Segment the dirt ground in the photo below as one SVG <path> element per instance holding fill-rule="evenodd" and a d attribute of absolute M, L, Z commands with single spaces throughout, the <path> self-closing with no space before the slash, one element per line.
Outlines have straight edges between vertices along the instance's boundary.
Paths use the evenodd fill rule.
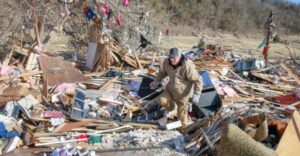
<path fill-rule="evenodd" d="M 220 44 L 224 46 L 224 49 L 231 49 L 234 54 L 245 56 L 254 57 L 261 57 L 261 50 L 257 50 L 257 46 L 259 45 L 262 40 L 262 39 L 246 37 L 237 37 L 233 35 L 229 34 L 222 34 L 217 36 L 213 36 L 203 35 L 205 36 L 206 44 Z M 180 37 L 176 36 L 178 37 L 169 37 L 162 40 L 161 47 L 163 47 L 163 49 L 168 49 L 173 47 L 177 47 L 181 49 L 182 50 L 187 50 L 198 43 L 199 39 L 198 37 Z M 288 50 L 287 49 L 285 44 L 281 43 L 271 43 L 270 45 L 269 54 L 270 58 L 275 59 L 285 59 L 289 58 L 290 55 Z M 288 37 L 283 37 L 280 39 L 290 41 L 290 47 L 293 53 L 293 55 L 300 56 L 300 36 L 286 36 Z"/>
<path fill-rule="evenodd" d="M 201 35 L 205 36 L 205 40 L 206 44 L 219 44 L 223 45 L 224 49 L 232 49 L 233 54 L 249 57 L 262 57 L 261 50 L 257 50 L 257 46 L 261 43 L 262 39 L 250 37 L 242 36 L 244 37 L 239 37 L 229 34 L 221 34 L 212 36 L 208 35 Z M 177 47 L 182 50 L 188 50 L 198 43 L 200 37 L 186 36 L 172 36 L 168 37 L 163 37 L 161 43 L 155 45 L 161 49 L 167 50 L 173 47 Z M 50 51 L 67 52 L 72 50 L 72 48 L 68 47 L 68 36 L 61 34 L 57 34 L 45 48 Z M 284 59 L 288 59 L 290 56 L 290 54 L 284 43 L 271 43 L 270 45 L 269 54 L 270 58 L 278 60 Z M 294 56 L 300 57 L 300 36 L 285 36 L 280 38 L 283 40 L 289 41 L 289 46 Z M 154 39 L 153 43 L 157 42 Z"/>

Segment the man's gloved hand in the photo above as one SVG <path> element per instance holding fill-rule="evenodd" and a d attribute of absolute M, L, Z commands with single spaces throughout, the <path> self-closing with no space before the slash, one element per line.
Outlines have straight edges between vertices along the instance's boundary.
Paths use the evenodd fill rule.
<path fill-rule="evenodd" d="M 200 97 L 201 95 L 196 93 L 196 94 L 193 95 L 192 102 L 195 103 L 199 103 Z"/>
<path fill-rule="evenodd" d="M 157 88 L 158 84 L 156 81 L 154 81 L 150 83 L 151 90 L 152 89 L 153 89 Z"/>

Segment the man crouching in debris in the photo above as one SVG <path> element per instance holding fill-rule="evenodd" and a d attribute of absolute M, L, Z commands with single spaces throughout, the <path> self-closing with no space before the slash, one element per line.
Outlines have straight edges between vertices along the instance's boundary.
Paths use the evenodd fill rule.
<path fill-rule="evenodd" d="M 177 48 L 172 48 L 169 52 L 169 57 L 162 62 L 159 72 L 156 78 L 150 85 L 151 88 L 156 88 L 159 82 L 160 82 L 167 76 L 169 77 L 169 81 L 163 93 L 158 97 L 156 102 L 166 109 L 169 113 L 176 108 L 174 102 L 176 102 L 177 106 L 177 113 L 178 117 L 182 124 L 182 131 L 184 131 L 188 125 L 189 120 L 188 116 L 189 100 L 191 97 L 193 103 L 198 103 L 199 101 L 202 88 L 202 80 L 197 71 L 192 61 L 185 58 Z"/>

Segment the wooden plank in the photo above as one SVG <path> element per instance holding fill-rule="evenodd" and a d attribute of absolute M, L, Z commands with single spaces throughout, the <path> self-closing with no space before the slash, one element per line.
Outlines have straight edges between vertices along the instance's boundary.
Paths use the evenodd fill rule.
<path fill-rule="evenodd" d="M 113 41 L 110 45 L 111 51 L 117 55 L 124 61 L 131 66 L 137 69 L 138 68 L 138 64 L 137 61 L 136 61 L 129 56 L 127 54 L 119 45 L 117 41 Z"/>
<path fill-rule="evenodd" d="M 251 96 L 251 94 L 241 88 L 237 85 L 233 85 L 233 88 L 239 92 L 245 95 L 250 96 Z"/>
<path fill-rule="evenodd" d="M 15 45 L 16 44 L 13 44 L 9 53 L 7 54 L 2 63 L 2 65 L 8 65 L 12 55 L 14 51 Z"/>
<path fill-rule="evenodd" d="M 83 127 L 89 123 L 88 121 L 79 121 L 81 122 L 76 122 L 64 123 L 55 128 L 53 132 L 56 133 L 67 132 L 72 131 L 72 129 Z"/>
<path fill-rule="evenodd" d="M 103 44 L 99 43 L 98 46 L 96 54 L 99 55 L 97 59 L 96 61 L 95 59 L 95 64 L 93 68 L 92 69 L 93 72 L 97 72 L 98 71 L 102 68 L 104 68 L 108 69 L 113 62 L 113 58 L 110 51 L 109 44 Z"/>
<path fill-rule="evenodd" d="M 18 65 L 18 67 L 21 72 L 21 73 L 25 73 L 25 70 L 23 66 L 22 65 Z M 26 77 L 23 77 L 23 80 L 26 82 L 30 82 L 30 78 Z"/>
<path fill-rule="evenodd" d="M 299 155 L 300 151 L 300 116 L 299 112 L 295 111 L 294 112 L 292 118 L 291 118 L 287 127 L 277 147 L 276 151 L 279 156 L 294 156 Z"/>
<path fill-rule="evenodd" d="M 61 141 L 57 141 L 42 143 L 35 143 L 35 146 L 47 146 L 55 144 L 62 144 L 74 142 L 87 141 L 88 141 L 88 138 L 83 138 L 85 139 L 76 139 Z"/>
<path fill-rule="evenodd" d="M 89 78 L 95 76 L 95 77 L 99 77 L 105 74 L 107 71 L 103 70 L 105 71 L 97 72 L 95 72 L 87 74 L 84 74 L 84 76 Z"/>
<path fill-rule="evenodd" d="M 134 56 L 138 65 L 138 67 L 142 69 L 143 67 L 141 64 L 141 63 L 137 55 L 136 54 L 135 52 L 134 55 Z"/>
<path fill-rule="evenodd" d="M 101 130 L 93 131 L 92 134 L 100 134 L 104 133 L 113 132 L 124 129 L 132 129 L 133 127 L 129 125 L 123 125 L 125 126 L 110 129 L 105 130 Z"/>
<path fill-rule="evenodd" d="M 25 70 L 30 71 L 36 69 L 38 67 L 38 63 L 37 59 L 39 55 L 35 53 L 30 53 L 27 60 L 25 67 Z"/>
<path fill-rule="evenodd" d="M 36 138 L 40 137 L 44 137 L 53 136 L 51 137 L 56 136 L 64 136 L 68 134 L 66 133 L 61 133 L 47 132 L 41 131 L 43 132 L 35 132 L 34 135 Z"/>
<path fill-rule="evenodd" d="M 257 87 L 251 86 L 252 89 L 263 92 L 264 93 L 265 92 L 276 93 L 274 94 L 284 95 L 284 93 L 280 91 L 276 91 L 263 88 L 259 88 Z"/>
<path fill-rule="evenodd" d="M 300 85 L 300 81 L 299 77 L 292 72 L 290 68 L 289 68 L 284 64 L 280 64 L 281 67 L 285 70 L 286 70 L 289 76 L 295 79 L 298 84 L 299 85 Z"/>
<path fill-rule="evenodd" d="M 100 119 L 95 119 L 97 120 L 91 119 L 84 119 L 83 121 L 91 122 L 96 123 L 114 124 L 115 124 L 123 126 L 128 125 L 132 126 L 136 128 L 149 129 L 154 129 L 161 128 L 157 125 L 149 124 L 138 123 L 126 122 L 116 121 L 112 121 Z"/>
<path fill-rule="evenodd" d="M 3 108 L 6 104 L 7 102 L 22 99 L 19 97 L 13 97 L 9 96 L 11 97 L 6 97 L 0 96 L 0 108 Z"/>
<path fill-rule="evenodd" d="M 62 83 L 74 83 L 79 82 L 87 80 L 86 79 L 82 73 L 77 69 L 76 69 L 72 63 L 73 62 L 66 61 L 61 57 L 54 57 L 40 56 L 39 59 L 39 63 L 40 67 L 43 72 L 43 79 L 48 79 L 48 85 L 51 86 L 58 85 Z"/>
<path fill-rule="evenodd" d="M 119 77 L 115 77 L 113 78 L 108 81 L 103 85 L 100 87 L 99 91 L 101 92 L 105 91 L 108 87 L 114 83 Z"/>
<path fill-rule="evenodd" d="M 5 96 L 8 97 L 10 96 L 19 97 L 28 95 L 28 91 L 30 91 L 25 87 L 21 85 L 16 86 L 14 85 L 12 86 L 11 86 L 3 90 L 3 92 L 1 96 Z"/>
<path fill-rule="evenodd" d="M 48 79 L 44 79 L 43 88 L 43 89 L 42 93 L 44 97 L 48 100 L 49 100 L 48 91 Z"/>
<path fill-rule="evenodd" d="M 41 71 L 32 71 L 34 72 L 29 72 L 18 75 L 18 77 L 24 77 L 36 75 L 44 73 Z M 0 81 L 9 80 L 12 78 L 8 76 L 4 76 L 6 77 L 0 77 Z"/>
<path fill-rule="evenodd" d="M 32 51 L 32 49 L 29 50 L 29 49 L 22 48 L 18 46 L 16 46 L 14 50 L 14 52 L 18 53 L 22 55 L 27 56 L 29 55 L 30 51 Z"/>
<path fill-rule="evenodd" d="M 122 102 L 114 100 L 104 98 L 100 98 L 97 100 L 104 102 L 113 103 L 119 105 L 124 105 Z M 139 110 L 141 108 L 136 106 L 130 105 L 125 103 L 126 108 L 129 109 L 134 112 L 135 111 Z"/>
<path fill-rule="evenodd" d="M 242 81 L 244 82 L 246 81 L 242 78 L 240 76 L 230 69 L 229 70 L 229 71 Z"/>
<path fill-rule="evenodd" d="M 274 83 L 274 79 L 273 81 L 269 76 L 268 78 L 268 75 L 255 72 L 256 71 L 251 71 L 250 73 L 254 76 L 261 79 L 266 81 L 272 84 Z"/>

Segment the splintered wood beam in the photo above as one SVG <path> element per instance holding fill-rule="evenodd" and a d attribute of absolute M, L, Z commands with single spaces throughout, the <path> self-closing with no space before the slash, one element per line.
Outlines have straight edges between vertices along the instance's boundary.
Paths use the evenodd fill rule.
<path fill-rule="evenodd" d="M 211 150 L 215 149 L 214 148 L 214 145 L 213 144 L 210 140 L 207 134 L 206 134 L 202 128 L 200 128 L 202 134 L 205 139 L 205 141 Z"/>
<path fill-rule="evenodd" d="M 48 91 L 48 79 L 44 79 L 43 88 L 43 93 L 42 91 L 43 96 L 47 99 L 49 98 Z"/>
<path fill-rule="evenodd" d="M 134 56 L 138 65 L 138 67 L 142 69 L 143 67 L 141 64 L 141 63 L 137 55 L 134 53 Z"/>
<path fill-rule="evenodd" d="M 100 87 L 99 91 L 101 91 L 101 92 L 106 90 L 109 86 L 115 82 L 119 77 L 114 77 L 116 78 L 113 78 L 108 81 L 102 86 Z"/>
<path fill-rule="evenodd" d="M 300 143 L 300 135 L 299 137 L 300 131 L 300 115 L 298 111 L 294 111 L 294 112 L 290 120 L 288 125 L 285 130 L 277 147 L 276 151 L 278 155 L 282 156 L 286 156 L 299 155 L 300 151 L 300 147 L 299 149 Z"/>
<path fill-rule="evenodd" d="M 13 43 L 10 51 L 6 56 L 3 61 L 2 64 L 3 65 L 8 65 L 10 60 L 15 48 L 15 43 Z"/>
<path fill-rule="evenodd" d="M 33 71 L 35 72 L 30 72 L 21 74 L 16 77 L 24 77 L 36 75 L 44 73 L 41 71 Z M 4 76 L 6 77 L 0 77 L 0 81 L 10 80 L 12 78 L 8 76 Z"/>
<path fill-rule="evenodd" d="M 36 0 L 33 0 L 32 3 L 32 14 L 34 21 L 34 33 L 35 31 L 37 45 L 40 47 L 41 45 L 39 34 L 38 25 L 38 18 L 36 12 Z"/>
<path fill-rule="evenodd" d="M 292 72 L 290 68 L 289 68 L 284 64 L 280 64 L 280 65 L 283 69 L 287 71 L 288 75 L 296 80 L 297 84 L 300 85 L 300 81 L 299 77 Z"/>
<path fill-rule="evenodd" d="M 245 82 L 246 82 L 246 81 L 233 71 L 230 69 L 229 70 L 230 72 L 242 81 Z"/>
<path fill-rule="evenodd" d="M 125 105 L 126 108 L 134 112 L 141 109 L 140 108 L 140 107 L 135 106 L 128 104 L 118 101 L 110 99 L 104 98 L 98 98 L 98 100 L 104 102 L 111 103 L 119 105 Z"/>
<path fill-rule="evenodd" d="M 159 125 L 148 124 L 140 123 L 127 122 L 119 121 L 114 121 L 99 119 L 96 120 L 92 119 L 83 119 L 83 121 L 89 121 L 91 124 L 91 122 L 94 123 L 98 123 L 103 124 L 101 123 L 110 124 L 116 124 L 122 126 L 128 125 L 132 126 L 136 128 L 147 129 L 156 129 L 160 128 Z"/>
<path fill-rule="evenodd" d="M 266 81 L 272 84 L 275 82 L 265 74 L 258 73 L 254 71 L 249 72 L 254 76 L 261 79 Z"/>

